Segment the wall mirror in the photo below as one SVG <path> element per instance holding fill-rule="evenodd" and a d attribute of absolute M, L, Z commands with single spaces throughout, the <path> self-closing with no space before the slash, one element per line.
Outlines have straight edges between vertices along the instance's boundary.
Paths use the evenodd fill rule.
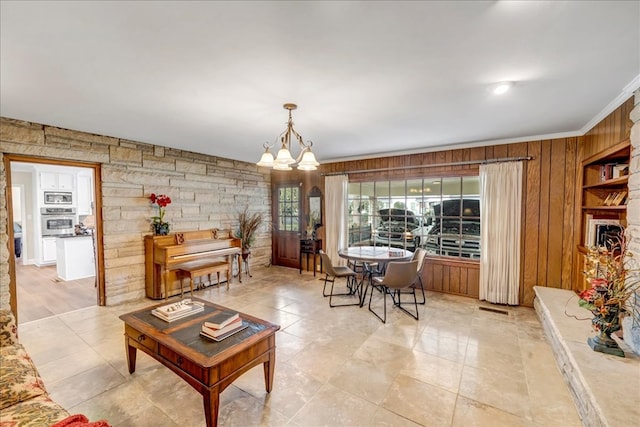
<path fill-rule="evenodd" d="M 322 194 L 319 188 L 314 186 L 309 194 L 309 224 L 316 228 L 322 225 Z"/>

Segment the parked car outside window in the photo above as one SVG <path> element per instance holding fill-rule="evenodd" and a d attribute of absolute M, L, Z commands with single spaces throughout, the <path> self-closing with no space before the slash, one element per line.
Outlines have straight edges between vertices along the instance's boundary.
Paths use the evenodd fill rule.
<path fill-rule="evenodd" d="M 445 200 L 434 207 L 435 217 L 434 225 L 431 229 L 426 239 L 425 247 L 429 255 L 440 255 L 474 259 L 480 259 L 480 215 L 479 200 L 471 199 Z"/>
<path fill-rule="evenodd" d="M 453 258 L 477 261 L 480 257 L 480 183 L 478 175 L 463 176 L 434 176 L 386 181 L 386 180 L 349 182 L 347 219 L 349 227 L 349 246 L 360 246 L 373 245 L 387 247 L 398 247 L 414 251 L 418 247 L 425 248 L 431 256 Z"/>
<path fill-rule="evenodd" d="M 443 219 L 441 223 L 437 223 L 431 230 L 427 237 L 425 247 L 429 255 L 440 255 L 467 258 L 476 259 L 480 259 L 480 222 L 475 220 Z"/>
<path fill-rule="evenodd" d="M 413 250 L 418 247 L 424 242 L 431 227 L 427 225 L 423 218 L 414 216 L 416 215 L 410 210 L 392 208 L 379 210 L 380 223 L 376 230 L 374 240 L 374 244 L 387 246 L 407 248 Z"/>

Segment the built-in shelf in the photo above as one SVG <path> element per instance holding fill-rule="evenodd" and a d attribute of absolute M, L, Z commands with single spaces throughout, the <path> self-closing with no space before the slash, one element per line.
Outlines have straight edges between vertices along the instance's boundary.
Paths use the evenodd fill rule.
<path fill-rule="evenodd" d="M 630 159 L 630 138 L 627 138 L 614 145 L 591 156 L 583 161 L 583 165 L 586 165 L 598 163 L 605 163 L 609 161 L 621 160 Z"/>
<path fill-rule="evenodd" d="M 584 270 L 585 257 L 587 253 L 587 241 L 591 245 L 599 245 L 602 240 L 607 241 L 601 237 L 607 233 L 614 233 L 622 227 L 626 226 L 627 207 L 625 203 L 628 196 L 628 168 L 631 152 L 630 139 L 626 138 L 618 143 L 595 154 L 582 161 L 581 188 L 581 218 L 577 218 L 580 229 L 577 240 L 578 258 L 576 265 L 576 284 L 575 289 L 585 289 L 590 285 L 579 272 Z"/>
<path fill-rule="evenodd" d="M 599 206 L 583 206 L 582 209 L 585 210 L 595 210 L 614 211 L 625 211 L 627 207 L 626 205 L 612 206 L 603 206 L 597 205 Z"/>
<path fill-rule="evenodd" d="M 619 187 L 628 184 L 628 176 L 623 176 L 618 178 L 608 180 L 583 186 L 583 189 L 602 188 L 615 187 Z"/>

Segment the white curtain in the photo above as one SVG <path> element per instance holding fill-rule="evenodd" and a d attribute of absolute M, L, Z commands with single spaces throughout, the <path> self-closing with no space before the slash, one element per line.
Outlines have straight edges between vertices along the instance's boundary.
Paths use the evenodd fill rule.
<path fill-rule="evenodd" d="M 484 165 L 480 165 L 481 219 L 480 287 L 479 292 L 480 300 L 484 300 L 494 303 L 514 305 L 519 305 L 519 284 L 520 280 L 522 193 L 522 162 L 506 162 Z"/>
<path fill-rule="evenodd" d="M 347 247 L 348 241 L 346 219 L 346 197 L 348 189 L 348 175 L 325 176 L 325 211 L 326 215 L 325 226 L 325 244 L 323 249 L 329 256 L 334 266 L 342 265 L 346 265 L 346 261 L 338 256 L 338 250 Z"/>

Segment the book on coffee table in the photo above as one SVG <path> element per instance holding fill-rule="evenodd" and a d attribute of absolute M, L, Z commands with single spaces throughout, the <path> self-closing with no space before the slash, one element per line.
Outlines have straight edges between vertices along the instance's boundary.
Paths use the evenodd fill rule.
<path fill-rule="evenodd" d="M 204 305 L 198 302 L 191 302 L 191 300 L 185 300 L 179 302 L 155 308 L 150 312 L 155 316 L 165 321 L 170 322 L 189 316 L 196 313 L 204 311 Z"/>
<path fill-rule="evenodd" d="M 244 323 L 241 318 L 239 318 L 223 328 L 219 329 L 215 329 L 209 328 L 203 325 L 200 334 L 204 338 L 218 342 L 234 334 L 247 328 L 249 323 Z"/>
<path fill-rule="evenodd" d="M 213 329 L 219 329 L 223 328 L 229 324 L 239 319 L 239 313 L 234 311 L 222 311 L 207 319 L 209 320 L 204 322 L 204 326 Z"/>

